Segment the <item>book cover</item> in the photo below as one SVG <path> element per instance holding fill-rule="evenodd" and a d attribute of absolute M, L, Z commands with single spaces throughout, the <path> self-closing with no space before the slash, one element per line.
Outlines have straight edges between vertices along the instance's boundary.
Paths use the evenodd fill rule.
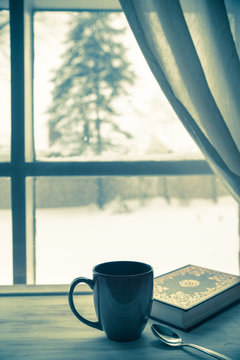
<path fill-rule="evenodd" d="M 154 298 L 151 316 L 182 328 L 187 328 L 193 325 L 240 298 L 240 277 L 233 275 L 193 265 L 188 265 L 154 279 Z"/>

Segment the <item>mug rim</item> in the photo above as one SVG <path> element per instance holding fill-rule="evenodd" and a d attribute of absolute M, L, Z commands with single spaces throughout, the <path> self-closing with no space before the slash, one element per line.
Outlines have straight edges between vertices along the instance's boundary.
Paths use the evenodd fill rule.
<path fill-rule="evenodd" d="M 124 260 L 117 260 L 115 261 L 109 261 L 101 263 L 98 264 L 94 266 L 92 270 L 94 274 L 95 274 L 106 277 L 117 277 L 115 278 L 122 277 L 133 277 L 146 275 L 150 273 L 153 273 L 153 267 L 149 264 L 142 262 L 138 261 Z M 149 268 L 148 269 L 148 270 L 143 271 L 134 273 L 132 274 L 114 274 L 108 273 L 104 272 L 96 269 L 101 266 L 107 265 L 109 264 L 128 264 L 143 265 Z"/>

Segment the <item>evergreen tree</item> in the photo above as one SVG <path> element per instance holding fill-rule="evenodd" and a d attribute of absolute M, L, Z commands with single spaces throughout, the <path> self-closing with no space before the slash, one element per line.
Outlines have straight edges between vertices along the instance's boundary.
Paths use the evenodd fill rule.
<path fill-rule="evenodd" d="M 63 65 L 56 71 L 53 79 L 54 89 L 52 94 L 53 100 L 49 110 L 49 144 L 59 155 L 80 155 L 84 153 L 100 154 L 104 151 L 119 145 L 121 136 L 131 138 L 131 134 L 121 129 L 116 121 L 117 113 L 114 106 L 114 102 L 121 94 L 127 94 L 126 85 L 133 83 L 135 77 L 126 58 L 126 49 L 120 39 L 125 30 L 114 23 L 114 15 L 106 12 L 84 12 L 76 14 L 71 20 L 70 29 L 67 38 L 67 49 L 63 55 Z"/>

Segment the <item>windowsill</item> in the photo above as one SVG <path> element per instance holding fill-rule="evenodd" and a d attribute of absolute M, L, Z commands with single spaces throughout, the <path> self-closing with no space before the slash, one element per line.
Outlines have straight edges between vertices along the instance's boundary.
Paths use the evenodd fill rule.
<path fill-rule="evenodd" d="M 0 297 L 5 296 L 26 296 L 45 295 L 43 296 L 50 295 L 66 295 L 68 294 L 69 286 L 68 284 L 64 284 L 62 285 L 4 285 L 0 286 Z M 92 292 L 87 285 L 83 284 L 81 286 L 81 290 L 78 290 L 74 292 L 76 293 L 87 294 L 91 294 Z"/>

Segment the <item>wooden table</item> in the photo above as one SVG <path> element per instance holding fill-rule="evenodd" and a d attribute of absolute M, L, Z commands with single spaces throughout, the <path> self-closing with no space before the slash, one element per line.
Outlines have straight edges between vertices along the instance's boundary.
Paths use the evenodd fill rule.
<path fill-rule="evenodd" d="M 182 349 L 171 348 L 158 342 L 152 334 L 150 329 L 151 319 L 139 340 L 127 343 L 120 343 L 108 340 L 102 332 L 89 327 L 78 321 L 70 311 L 66 295 L 51 296 L 41 295 L 31 296 L 0 296 L 0 360 L 11 360 L 43 360 L 47 359 L 64 360 L 78 360 L 82 359 L 95 360 L 102 360 L 155 359 L 172 359 L 176 360 L 199 359 L 209 359 L 213 358 L 200 352 L 186 348 Z M 216 315 L 209 320 L 196 327 L 188 333 L 180 331 L 186 341 L 198 344 L 215 350 L 236 360 L 240 360 L 240 301 L 229 308 Z M 76 301 L 83 314 L 89 318 L 93 319 L 93 307 L 91 295 L 80 295 Z"/>

